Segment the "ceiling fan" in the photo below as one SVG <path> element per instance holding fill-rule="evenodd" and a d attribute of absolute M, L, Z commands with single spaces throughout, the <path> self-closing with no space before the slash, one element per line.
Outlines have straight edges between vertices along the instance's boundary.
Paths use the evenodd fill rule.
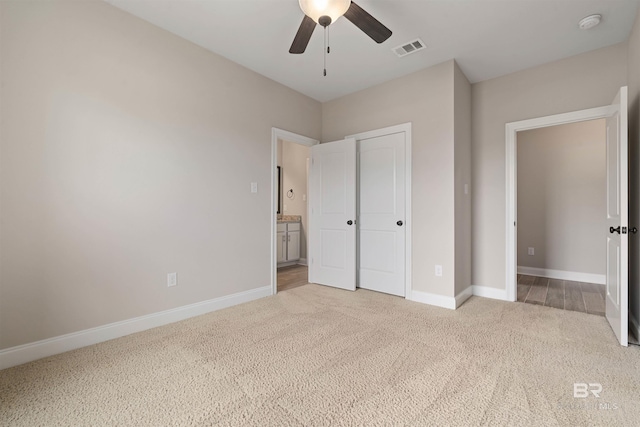
<path fill-rule="evenodd" d="M 299 0 L 300 6 L 305 15 L 290 48 L 289 53 L 296 54 L 300 54 L 304 52 L 309 42 L 315 28 L 318 23 L 325 29 L 332 23 L 342 16 L 346 18 L 359 28 L 366 34 L 378 43 L 382 43 L 390 37 L 392 33 L 389 29 L 351 0 Z"/>

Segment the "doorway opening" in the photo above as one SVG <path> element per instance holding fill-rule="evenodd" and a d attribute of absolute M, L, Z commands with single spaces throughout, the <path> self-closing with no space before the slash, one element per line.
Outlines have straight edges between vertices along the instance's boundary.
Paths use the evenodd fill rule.
<path fill-rule="evenodd" d="M 638 231 L 635 227 L 629 229 L 628 218 L 628 110 L 628 87 L 621 87 L 610 105 L 591 109 L 520 121 L 506 124 L 506 195 L 505 199 L 506 210 L 505 221 L 506 233 L 505 251 L 506 259 L 506 300 L 517 301 L 518 260 L 517 247 L 518 226 L 517 169 L 517 134 L 524 131 L 552 126 L 602 119 L 606 119 L 606 195 L 604 215 L 607 221 L 606 245 L 605 302 L 605 316 L 621 346 L 628 346 L 628 284 L 629 262 L 628 253 L 629 233 Z"/>
<path fill-rule="evenodd" d="M 517 221 L 518 217 L 517 204 L 518 177 L 517 162 L 518 155 L 517 150 L 518 133 L 531 130 L 606 118 L 611 115 L 611 106 L 605 106 L 591 109 L 510 123 L 506 124 L 506 156 L 507 164 L 506 171 L 507 175 L 506 180 L 506 254 L 507 258 L 506 285 L 506 300 L 517 301 L 517 263 L 518 257 L 517 248 L 518 234 Z"/>
<path fill-rule="evenodd" d="M 597 119 L 520 131 L 517 134 L 517 246 L 517 301 L 601 316 L 605 316 L 606 233 L 607 226 L 606 212 L 606 119 Z"/>
<path fill-rule="evenodd" d="M 307 256 L 308 252 L 308 225 L 309 221 L 308 202 L 308 179 L 310 148 L 320 142 L 310 138 L 277 128 L 272 128 L 272 225 L 271 230 L 272 242 L 271 261 L 272 271 L 271 280 L 272 294 L 276 294 L 280 290 L 284 290 L 299 286 L 308 282 Z"/>

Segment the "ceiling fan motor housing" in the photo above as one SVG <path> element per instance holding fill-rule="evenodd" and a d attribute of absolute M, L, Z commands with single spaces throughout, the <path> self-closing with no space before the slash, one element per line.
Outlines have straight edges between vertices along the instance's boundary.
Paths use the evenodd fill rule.
<path fill-rule="evenodd" d="M 332 21 L 331 17 L 326 15 L 324 15 L 318 18 L 318 24 L 322 26 L 322 27 L 326 27 L 330 25 Z"/>

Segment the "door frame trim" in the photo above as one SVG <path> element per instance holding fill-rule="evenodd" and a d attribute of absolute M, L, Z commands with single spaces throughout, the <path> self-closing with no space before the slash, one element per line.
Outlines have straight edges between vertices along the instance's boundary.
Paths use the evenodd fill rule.
<path fill-rule="evenodd" d="M 506 261 L 505 284 L 507 301 L 516 301 L 517 297 L 517 228 L 516 224 L 517 216 L 517 132 L 522 131 L 578 122 L 606 118 L 613 113 L 613 106 L 603 106 L 594 108 L 547 116 L 507 123 L 505 127 L 506 137 L 506 179 L 505 204 L 506 208 L 505 219 L 506 235 L 505 246 Z"/>
<path fill-rule="evenodd" d="M 271 295 L 277 294 L 277 250 L 276 246 L 277 222 L 277 205 L 278 201 L 277 176 L 278 140 L 288 141 L 303 145 L 310 147 L 319 144 L 318 140 L 275 127 L 272 127 L 271 136 L 271 190 L 270 239 L 271 243 L 270 260 L 270 277 Z M 307 255 L 309 241 L 307 239 Z M 309 206 L 309 200 L 307 197 L 307 206 Z M 307 218 L 309 218 L 308 211 Z"/>
<path fill-rule="evenodd" d="M 361 140 L 366 139 L 404 132 L 405 134 L 405 234 L 405 299 L 411 299 L 412 283 L 412 211 L 411 207 L 412 183 L 411 155 L 412 139 L 412 122 L 401 124 L 360 133 L 345 136 L 345 139 L 350 138 L 354 138 L 357 144 Z"/>

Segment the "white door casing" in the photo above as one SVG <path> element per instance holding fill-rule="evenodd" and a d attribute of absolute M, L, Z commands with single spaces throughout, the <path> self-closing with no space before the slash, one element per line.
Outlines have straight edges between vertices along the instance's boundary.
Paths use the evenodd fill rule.
<path fill-rule="evenodd" d="M 357 140 L 358 158 L 358 236 L 358 286 L 362 288 L 404 297 L 405 293 L 405 138 L 404 131 L 392 134 Z"/>
<path fill-rule="evenodd" d="M 506 124 L 506 185 L 505 192 L 506 196 L 505 203 L 506 208 L 505 237 L 506 271 L 505 279 L 506 287 L 503 294 L 498 298 L 510 301 L 516 301 L 517 297 L 517 181 L 517 132 L 540 128 L 605 118 L 609 117 L 614 109 L 611 105 L 589 109 L 519 121 Z"/>
<path fill-rule="evenodd" d="M 613 112 L 606 120 L 607 204 L 607 224 L 609 228 L 607 236 L 606 283 L 606 317 L 620 344 L 624 346 L 628 346 L 628 192 L 628 142 L 627 87 L 622 87 L 612 104 Z"/>
<path fill-rule="evenodd" d="M 313 146 L 311 152 L 310 177 L 309 181 L 310 207 L 309 278 L 310 282 L 355 291 L 356 280 L 356 139 L 346 139 Z"/>

